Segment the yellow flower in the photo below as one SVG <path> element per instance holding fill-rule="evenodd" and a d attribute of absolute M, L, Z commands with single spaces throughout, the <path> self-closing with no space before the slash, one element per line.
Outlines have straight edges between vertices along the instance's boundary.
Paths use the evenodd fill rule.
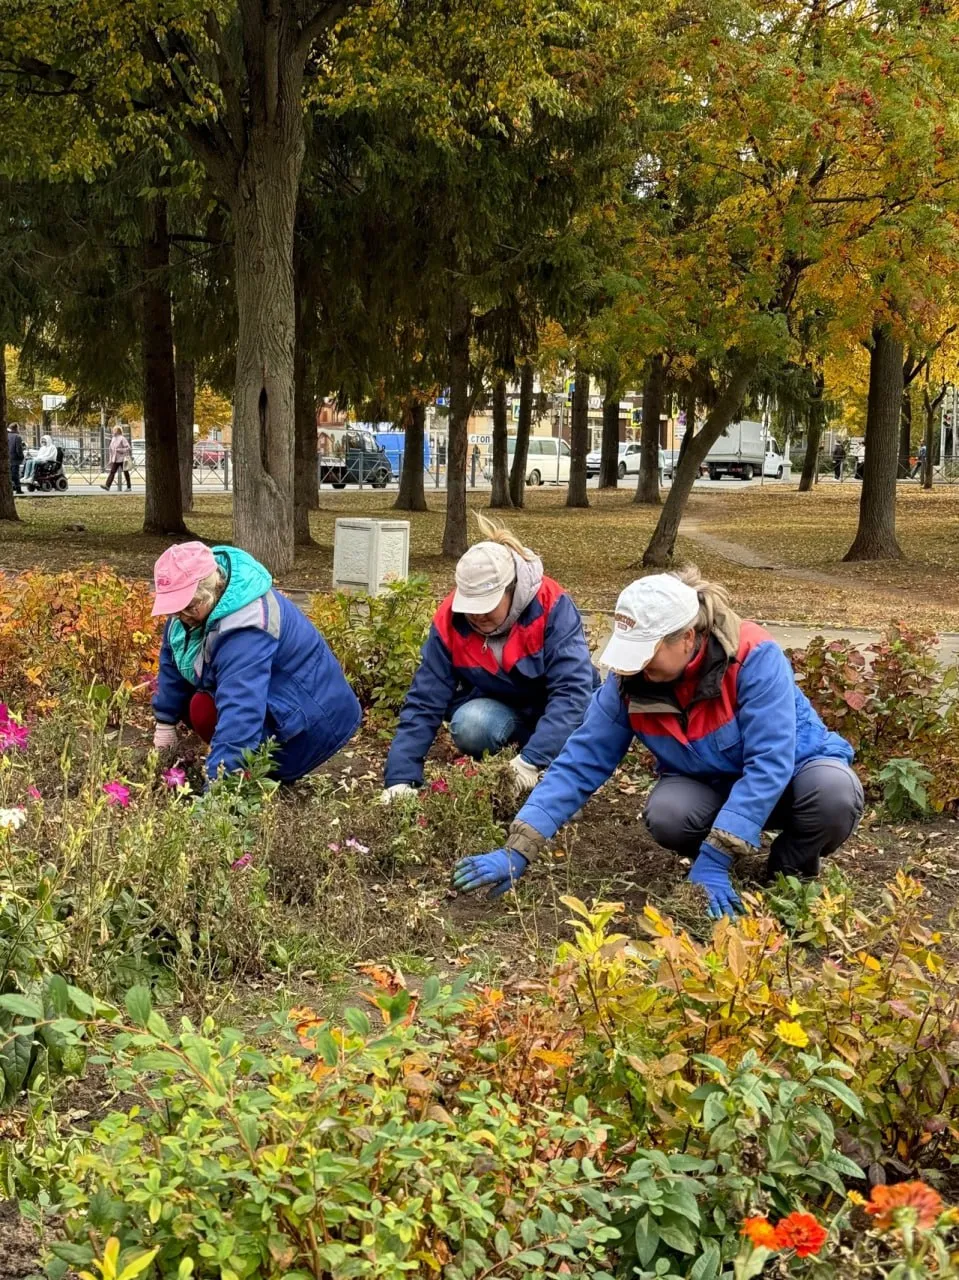
<path fill-rule="evenodd" d="M 800 1024 L 794 1021 L 780 1020 L 776 1025 L 776 1034 L 784 1043 L 800 1048 L 808 1047 L 809 1041 L 808 1036 Z"/>
<path fill-rule="evenodd" d="M 139 631 L 134 631 L 132 637 L 134 644 L 139 645 L 144 645 L 149 643 L 150 637 Z"/>
<path fill-rule="evenodd" d="M 858 1207 L 864 1207 L 867 1203 L 866 1198 L 858 1192 L 854 1190 L 849 1190 L 847 1193 L 847 1198 L 849 1202 Z"/>
<path fill-rule="evenodd" d="M 791 998 L 787 1007 L 787 1010 L 791 1018 L 796 1018 L 801 1013 L 805 1011 L 795 998 Z"/>

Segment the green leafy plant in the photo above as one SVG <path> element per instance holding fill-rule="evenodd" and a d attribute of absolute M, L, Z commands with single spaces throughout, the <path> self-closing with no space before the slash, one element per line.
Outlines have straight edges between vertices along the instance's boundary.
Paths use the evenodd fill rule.
<path fill-rule="evenodd" d="M 374 1000 L 375 1021 L 361 1009 L 347 1010 L 344 1029 L 331 1027 L 299 1009 L 296 1023 L 277 1018 L 278 1043 L 253 1044 L 238 1032 L 184 1022 L 172 1035 L 142 987 L 128 993 L 128 1023 L 111 1042 L 115 1086 L 142 1101 L 97 1123 L 86 1151 L 70 1159 L 57 1189 L 67 1239 L 52 1245 L 46 1273 L 57 1280 L 71 1267 L 89 1268 L 115 1238 L 122 1263 L 151 1251 L 158 1275 L 274 1280 L 284 1277 L 388 1277 L 423 1271 L 456 1280 L 492 1275 L 516 1278 L 570 1274 L 610 1280 L 609 1248 L 619 1237 L 603 1195 L 604 1177 L 595 1160 L 606 1138 L 583 1099 L 528 1115 L 484 1080 L 448 1079 L 445 1068 L 451 1019 L 463 1011 L 463 983 L 445 991 L 431 978 L 415 1006 L 409 992 L 381 993 Z"/>
<path fill-rule="evenodd" d="M 420 659 L 420 652 L 427 635 L 435 607 L 435 601 L 427 579 L 416 576 L 389 584 L 382 594 L 375 596 L 353 595 L 346 593 L 312 596 L 308 614 L 330 645 L 361 703 L 381 726 L 389 728 L 400 710 Z"/>
<path fill-rule="evenodd" d="M 895 757 L 889 760 L 877 774 L 876 780 L 882 790 L 883 806 L 893 820 L 897 821 L 909 817 L 927 815 L 931 809 L 927 786 L 934 780 L 934 774 L 912 759 Z"/>

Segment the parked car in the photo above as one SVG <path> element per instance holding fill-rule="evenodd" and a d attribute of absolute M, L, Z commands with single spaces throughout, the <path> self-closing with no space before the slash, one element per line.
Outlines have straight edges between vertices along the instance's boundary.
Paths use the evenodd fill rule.
<path fill-rule="evenodd" d="M 617 476 L 621 480 L 630 474 L 639 475 L 641 460 L 641 442 L 619 442 Z M 587 454 L 586 465 L 588 478 L 599 474 L 601 461 L 601 451 L 597 450 Z M 666 467 L 666 455 L 664 450 L 659 448 L 659 478 L 661 483 L 664 476 Z"/>
<path fill-rule="evenodd" d="M 195 444 L 193 462 L 194 468 L 208 467 L 216 470 L 223 462 L 227 453 L 226 447 L 218 442 L 212 441 L 202 441 Z"/>
<path fill-rule="evenodd" d="M 542 485 L 548 483 L 568 484 L 570 473 L 570 448 L 565 441 L 550 437 L 535 437 L 531 436 L 528 443 L 527 470 L 526 483 L 530 485 Z M 511 457 L 515 452 L 516 437 L 511 435 L 508 439 L 508 452 Z"/>

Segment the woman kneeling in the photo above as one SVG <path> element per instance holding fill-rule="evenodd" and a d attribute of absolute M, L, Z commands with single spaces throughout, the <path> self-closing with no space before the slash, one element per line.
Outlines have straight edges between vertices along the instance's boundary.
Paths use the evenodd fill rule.
<path fill-rule="evenodd" d="M 468 891 L 490 886 L 492 897 L 508 890 L 547 841 L 612 774 L 636 736 L 653 754 L 659 779 L 649 797 L 644 821 L 660 845 L 694 860 L 688 879 L 706 889 L 712 914 L 733 914 L 741 907 L 729 876 L 736 855 L 759 849 L 764 828 L 779 831 L 770 851 L 767 874 L 818 875 L 821 857 L 837 850 L 856 828 L 863 811 L 863 790 L 852 768 L 853 750 L 843 738 L 827 729 L 797 684 L 786 656 L 772 637 L 754 622 L 742 621 L 729 607 L 725 589 L 701 580 L 697 569 L 658 575 L 634 581 L 618 598 L 613 635 L 600 661 L 612 671 L 594 698 L 581 729 L 574 734 L 514 820 L 506 848 L 463 860 L 456 868 L 454 884 Z"/>
<path fill-rule="evenodd" d="M 488 537 L 470 548 L 456 565 L 456 588 L 437 609 L 385 766 L 385 802 L 412 791 L 422 783 L 424 760 L 444 719 L 460 752 L 478 758 L 516 743 L 521 751 L 510 762 L 518 789 L 528 792 L 583 720 L 594 685 L 595 670 L 592 665 L 581 618 L 571 598 L 558 583 L 543 574 L 542 561 L 503 528 L 479 516 L 480 528 Z"/>
<path fill-rule="evenodd" d="M 304 776 L 347 744 L 362 720 L 359 702 L 321 634 L 295 605 L 273 588 L 268 569 L 239 548 L 190 542 L 172 547 L 156 561 L 154 616 L 171 615 L 165 629 L 153 708 L 156 721 L 154 744 L 158 750 L 176 748 L 178 723 L 185 722 L 211 745 L 206 767 L 209 779 L 243 768 L 244 755 L 272 739 L 276 745 L 271 772 L 284 783 Z"/>

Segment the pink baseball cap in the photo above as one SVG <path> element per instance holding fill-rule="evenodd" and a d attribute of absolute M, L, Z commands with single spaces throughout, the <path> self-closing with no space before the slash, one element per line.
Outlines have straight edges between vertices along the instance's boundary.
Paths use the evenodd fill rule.
<path fill-rule="evenodd" d="M 217 567 L 216 559 L 209 547 L 197 540 L 172 546 L 160 556 L 155 565 L 154 576 L 156 596 L 152 612 L 153 617 L 181 612 L 189 605 L 201 580 L 213 573 Z"/>

